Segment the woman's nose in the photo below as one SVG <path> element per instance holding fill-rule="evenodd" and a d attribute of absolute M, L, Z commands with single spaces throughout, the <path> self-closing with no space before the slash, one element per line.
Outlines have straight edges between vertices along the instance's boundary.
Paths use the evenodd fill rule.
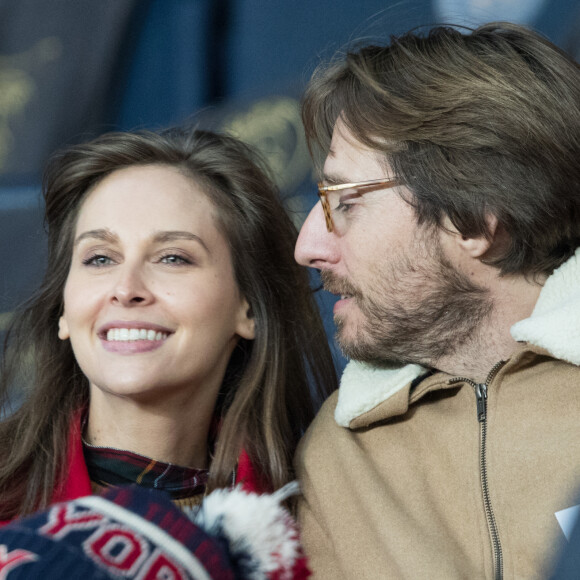
<path fill-rule="evenodd" d="M 132 266 L 128 264 L 118 265 L 117 277 L 114 283 L 111 293 L 111 301 L 126 306 L 143 305 L 149 303 L 153 300 L 153 295 L 145 278 L 145 274 L 141 268 Z"/>

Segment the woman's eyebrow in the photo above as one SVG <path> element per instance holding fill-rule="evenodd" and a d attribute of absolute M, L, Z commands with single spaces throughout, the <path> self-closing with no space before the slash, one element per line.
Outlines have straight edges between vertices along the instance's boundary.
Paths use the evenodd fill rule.
<path fill-rule="evenodd" d="M 78 246 L 79 243 L 85 239 L 95 239 L 111 243 L 117 241 L 118 237 L 109 230 L 107 229 L 96 229 L 84 232 L 77 237 L 74 242 L 74 247 Z"/>
<path fill-rule="evenodd" d="M 209 253 L 209 249 L 201 237 L 191 232 L 175 230 L 164 231 L 156 232 L 153 237 L 154 243 L 165 243 L 184 239 L 194 241 L 198 243 Z M 78 246 L 80 242 L 86 239 L 94 239 L 109 243 L 115 243 L 119 240 L 118 236 L 106 228 L 91 230 L 81 233 L 75 240 L 74 247 Z"/>
<path fill-rule="evenodd" d="M 161 231 L 156 233 L 153 238 L 154 242 L 159 243 L 165 243 L 184 239 L 194 241 L 198 243 L 209 253 L 209 250 L 205 243 L 201 237 L 191 232 L 185 231 L 178 231 L 171 230 L 169 231 Z"/>

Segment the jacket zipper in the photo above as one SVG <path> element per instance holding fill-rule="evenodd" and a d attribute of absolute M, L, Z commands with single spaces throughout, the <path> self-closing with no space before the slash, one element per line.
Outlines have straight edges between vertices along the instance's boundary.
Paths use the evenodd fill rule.
<path fill-rule="evenodd" d="M 480 478 L 483 497 L 485 514 L 492 547 L 494 570 L 494 580 L 503 580 L 503 558 L 502 549 L 496 522 L 491 503 L 489 491 L 486 454 L 487 454 L 487 391 L 489 385 L 505 361 L 500 361 L 493 366 L 484 383 L 477 383 L 470 379 L 463 377 L 457 377 L 449 380 L 449 384 L 453 384 L 459 382 L 465 382 L 471 385 L 474 390 L 476 397 L 476 402 L 477 416 L 480 427 L 480 447 L 479 451 L 480 465 Z"/>

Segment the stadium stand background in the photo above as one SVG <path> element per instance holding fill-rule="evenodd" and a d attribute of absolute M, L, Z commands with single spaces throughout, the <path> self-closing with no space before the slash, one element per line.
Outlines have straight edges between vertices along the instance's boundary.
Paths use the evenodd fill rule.
<path fill-rule="evenodd" d="M 316 200 L 314 181 L 299 118 L 299 98 L 306 81 L 319 60 L 358 38 L 387 38 L 419 25 L 441 22 L 473 26 L 486 21 L 506 19 L 532 25 L 578 58 L 580 51 L 580 1 L 574 0 L 242 0 L 0 0 L 0 337 L 16 305 L 26 299 L 41 277 L 45 258 L 40 187 L 42 168 L 49 154 L 62 145 L 76 142 L 109 130 L 147 128 L 157 129 L 176 123 L 190 122 L 230 132 L 258 147 L 268 159 L 276 175 L 289 211 L 298 226 Z M 321 290 L 317 294 L 331 343 L 333 331 L 331 297 Z M 338 369 L 346 362 L 333 344 Z"/>

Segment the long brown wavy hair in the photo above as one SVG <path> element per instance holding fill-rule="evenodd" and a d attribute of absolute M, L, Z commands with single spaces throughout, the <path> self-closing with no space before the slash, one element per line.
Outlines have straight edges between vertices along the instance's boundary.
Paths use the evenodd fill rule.
<path fill-rule="evenodd" d="M 66 473 L 66 455 L 70 425 L 76 413 L 90 404 L 88 382 L 78 366 L 69 342 L 57 337 L 58 320 L 63 310 L 63 291 L 71 261 L 74 230 L 79 209 L 88 192 L 107 175 L 124 167 L 156 164 L 177 168 L 199 185 L 218 210 L 218 226 L 229 243 L 237 284 L 250 306 L 256 329 L 254 341 L 240 340 L 229 362 L 216 411 L 221 424 L 210 469 L 209 489 L 229 486 L 242 447 L 248 454 L 266 487 L 274 489 L 293 479 L 292 456 L 300 436 L 311 421 L 319 404 L 336 386 L 336 376 L 327 340 L 309 285 L 308 273 L 293 260 L 296 230 L 283 207 L 276 188 L 258 154 L 234 138 L 200 130 L 173 129 L 164 132 L 108 133 L 90 142 L 63 150 L 51 159 L 44 177 L 45 222 L 48 233 L 48 263 L 43 283 L 13 321 L 6 338 L 0 389 L 0 401 L 6 416 L 0 424 L 0 520 L 26 514 L 47 505 Z"/>

